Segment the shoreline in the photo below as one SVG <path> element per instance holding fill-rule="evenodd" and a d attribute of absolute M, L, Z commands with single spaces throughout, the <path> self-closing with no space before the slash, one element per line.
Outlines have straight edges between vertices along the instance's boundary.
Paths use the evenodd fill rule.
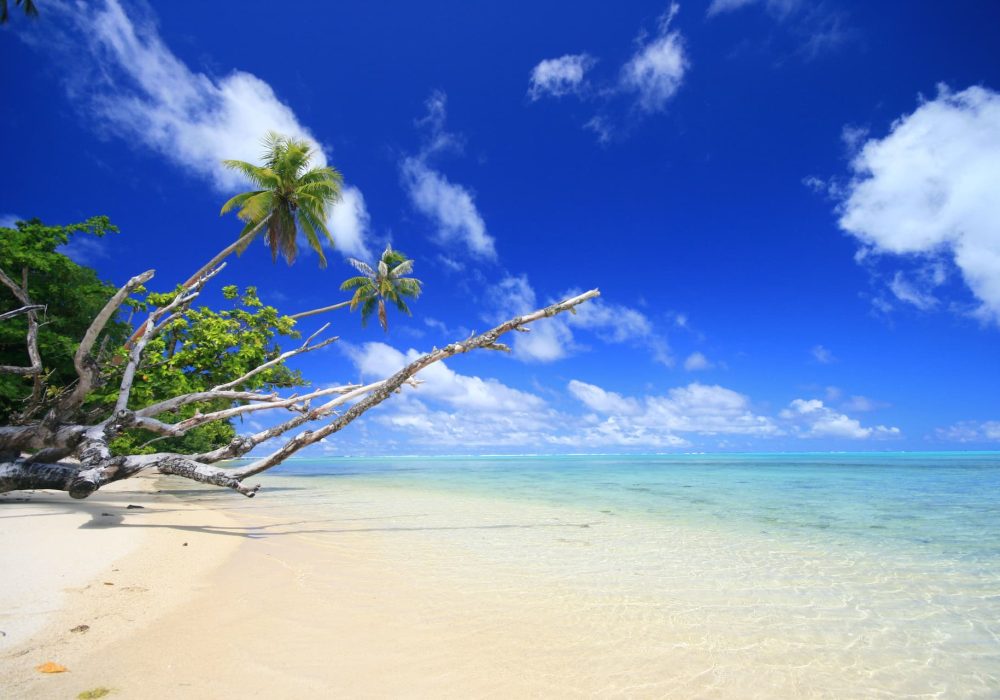
<path fill-rule="evenodd" d="M 267 476 L 260 496 L 250 500 L 219 489 L 163 480 L 164 494 L 146 494 L 151 510 L 125 511 L 121 530 L 143 534 L 140 548 L 123 559 L 106 589 L 101 580 L 69 596 L 64 616 L 28 647 L 37 656 L 21 661 L 12 696 L 64 698 L 101 686 L 126 697 L 592 697 L 596 696 L 728 698 L 906 696 L 934 693 L 986 698 L 995 685 L 992 587 L 980 572 L 993 559 L 969 528 L 944 532 L 933 513 L 916 521 L 894 491 L 877 503 L 885 511 L 877 522 L 857 495 L 872 491 L 854 468 L 788 477 L 755 470 L 752 482 L 728 473 L 652 472 L 643 465 L 634 471 L 594 471 L 587 497 L 564 500 L 566 483 L 552 474 L 504 472 L 503 491 L 470 471 L 458 489 L 428 479 Z M 951 493 L 950 506 L 978 514 L 958 472 L 913 471 L 915 493 Z M 81 620 L 71 619 L 89 597 L 96 621 L 85 640 L 67 631 Z M 68 666 L 70 673 L 43 677 L 33 666 L 48 660 Z M 949 549 L 930 547 L 919 536 L 929 528 L 952 543 Z M 781 520 L 771 520 L 776 477 L 783 483 Z M 698 515 L 707 512 L 731 518 L 720 528 Z M 6 656 L 0 662 L 0 689 L 7 687 Z M 881 468 L 866 472 L 881 484 L 887 477 Z M 548 492 L 552 500 L 525 497 Z"/>

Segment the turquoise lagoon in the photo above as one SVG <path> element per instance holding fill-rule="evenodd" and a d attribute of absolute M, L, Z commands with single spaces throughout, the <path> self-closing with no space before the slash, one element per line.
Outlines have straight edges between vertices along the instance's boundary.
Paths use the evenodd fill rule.
<path fill-rule="evenodd" d="M 512 608 L 528 609 L 536 619 L 550 619 L 567 639 L 538 648 L 538 659 L 573 648 L 580 661 L 580 689 L 611 695 L 706 697 L 1000 697 L 1000 453 L 741 454 L 334 458 L 292 460 L 262 479 L 265 489 L 241 514 L 296 511 L 313 536 L 340 543 L 353 535 L 375 538 L 386 561 L 405 562 L 431 587 L 453 587 L 457 595 L 488 601 L 476 623 L 486 635 L 491 625 L 510 624 Z M 524 673 L 546 674 L 543 662 Z"/>

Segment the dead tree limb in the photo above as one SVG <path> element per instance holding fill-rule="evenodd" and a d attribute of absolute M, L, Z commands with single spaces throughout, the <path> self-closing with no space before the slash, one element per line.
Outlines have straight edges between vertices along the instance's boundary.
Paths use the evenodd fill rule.
<path fill-rule="evenodd" d="M 568 311 L 600 294 L 596 289 L 521 316 L 512 318 L 485 332 L 424 354 L 385 379 L 365 385 L 347 384 L 287 395 L 239 390 L 247 381 L 265 371 L 284 365 L 290 358 L 325 347 L 337 338 L 314 342 L 327 326 L 309 336 L 301 346 L 283 353 L 210 390 L 180 395 L 135 409 L 129 407 L 135 375 L 153 338 L 187 309 L 210 279 L 220 272 L 224 265 L 204 269 L 167 304 L 152 311 L 130 343 L 115 403 L 103 420 L 87 424 L 72 423 L 72 417 L 100 375 L 100 360 L 91 355 L 97 337 L 129 295 L 153 276 L 152 270 L 132 278 L 112 297 L 91 323 L 74 358 L 79 381 L 60 409 L 27 426 L 0 426 L 0 492 L 24 489 L 50 489 L 66 491 L 73 498 L 85 498 L 105 484 L 148 472 L 175 475 L 203 483 L 225 487 L 252 498 L 260 487 L 243 485 L 244 480 L 276 466 L 299 451 L 338 432 L 406 386 L 418 386 L 417 374 L 434 363 L 477 349 L 509 350 L 498 340 L 509 331 L 526 331 L 529 324 Z M 290 412 L 290 418 L 254 434 L 237 436 L 228 444 L 202 454 L 188 455 L 170 452 L 147 454 L 114 455 L 109 444 L 125 430 L 140 428 L 162 437 L 178 437 L 202 425 L 265 410 Z M 37 347 L 37 320 L 33 317 L 39 307 L 27 296 L 27 272 L 20 286 L 0 269 L 0 279 L 23 305 L 5 318 L 26 313 L 30 322 L 27 339 L 30 368 L 0 368 L 10 373 L 30 374 L 42 366 Z M 216 466 L 221 462 L 243 456 L 271 440 L 285 440 L 269 454 L 241 467 Z M 211 403 L 216 409 L 171 423 L 161 416 L 196 403 Z M 73 456 L 78 462 L 59 461 Z M 228 407 L 218 408 L 220 401 L 229 403 Z"/>

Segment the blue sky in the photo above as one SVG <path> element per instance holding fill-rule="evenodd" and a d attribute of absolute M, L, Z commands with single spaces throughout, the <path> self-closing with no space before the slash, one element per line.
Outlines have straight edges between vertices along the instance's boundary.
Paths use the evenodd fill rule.
<path fill-rule="evenodd" d="M 516 338 L 513 356 L 486 353 L 458 358 L 317 449 L 337 454 L 743 450 L 896 450 L 996 448 L 1000 443 L 1000 62 L 995 45 L 1000 6 L 990 2 L 848 2 L 844 0 L 714 0 L 710 2 L 526 3 L 314 4 L 300 13 L 265 2 L 148 4 L 109 0 L 86 5 L 40 0 L 41 18 L 31 23 L 17 12 L 0 34 L 4 86 L 0 215 L 66 223 L 105 213 L 123 230 L 117 237 L 74 245 L 70 253 L 117 283 L 150 266 L 168 288 L 238 234 L 239 222 L 218 216 L 219 206 L 242 185 L 218 165 L 221 158 L 255 159 L 267 128 L 310 139 L 345 176 L 345 196 L 330 220 L 340 246 L 325 271 L 307 254 L 293 267 L 272 264 L 262 245 L 230 264 L 222 282 L 259 285 L 263 298 L 289 313 L 342 300 L 338 284 L 351 273 L 342 256 L 372 257 L 388 242 L 412 256 L 426 290 L 412 319 L 394 315 L 388 336 L 342 311 L 328 317 L 343 340 L 299 363 L 317 385 L 375 377 L 397 368 L 406 357 L 574 291 L 600 287 L 603 297 L 573 318 L 554 320 Z"/>

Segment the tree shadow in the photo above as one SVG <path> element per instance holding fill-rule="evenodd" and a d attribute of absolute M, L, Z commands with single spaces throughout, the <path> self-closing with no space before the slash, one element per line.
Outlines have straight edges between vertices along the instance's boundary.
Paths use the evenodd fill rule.
<path fill-rule="evenodd" d="M 351 535 L 377 533 L 402 533 L 444 531 L 485 531 L 554 528 L 578 529 L 591 527 L 592 523 L 498 523 L 475 525 L 436 526 L 432 525 L 422 526 L 389 525 L 382 527 L 304 527 L 310 525 L 332 524 L 364 520 L 394 520 L 400 517 L 413 518 L 412 514 L 401 516 L 381 516 L 370 518 L 359 518 L 283 521 L 264 524 L 228 526 L 137 522 L 129 522 L 120 517 L 92 514 L 92 520 L 79 527 L 84 528 L 103 528 L 112 527 L 166 529 L 256 540 L 307 534 Z"/>

